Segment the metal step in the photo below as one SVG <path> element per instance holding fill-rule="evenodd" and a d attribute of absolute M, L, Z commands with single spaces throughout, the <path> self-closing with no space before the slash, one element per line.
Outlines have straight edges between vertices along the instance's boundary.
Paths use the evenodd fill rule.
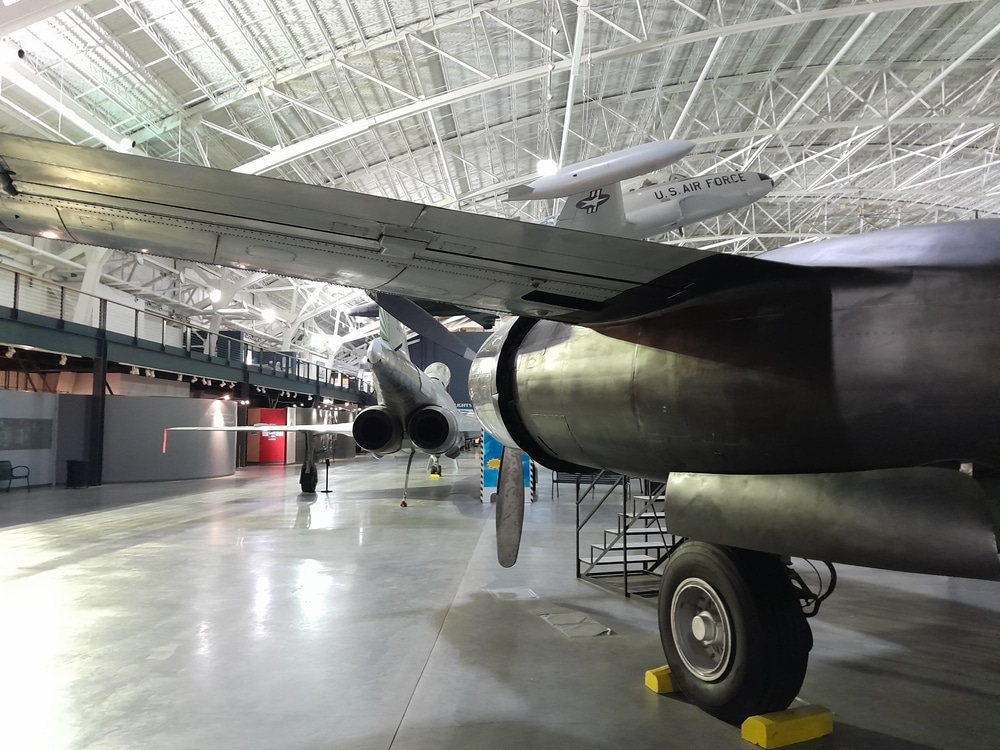
<path fill-rule="evenodd" d="M 638 535 L 654 535 L 658 536 L 665 535 L 670 535 L 669 531 L 656 525 L 650 526 L 631 526 L 626 532 L 629 536 Z M 603 530 L 605 534 L 617 536 L 623 533 L 620 529 L 608 528 Z"/>
<path fill-rule="evenodd" d="M 588 560 L 581 558 L 581 563 L 587 566 L 593 566 L 610 565 L 614 564 L 621 565 L 625 562 L 625 557 L 621 555 L 606 555 L 598 561 Z M 627 561 L 629 565 L 643 563 L 655 563 L 657 558 L 646 555 L 638 554 L 634 555 L 630 554 Z"/>
<path fill-rule="evenodd" d="M 656 549 L 666 549 L 672 546 L 663 539 L 647 540 L 642 540 L 630 539 L 627 545 L 629 550 Z M 604 550 L 622 550 L 624 547 L 620 541 L 611 545 L 591 544 L 591 549 Z"/>
<path fill-rule="evenodd" d="M 637 514 L 631 511 L 624 514 L 627 518 L 634 519 L 647 519 L 664 518 L 665 515 L 664 511 L 646 511 Z"/>

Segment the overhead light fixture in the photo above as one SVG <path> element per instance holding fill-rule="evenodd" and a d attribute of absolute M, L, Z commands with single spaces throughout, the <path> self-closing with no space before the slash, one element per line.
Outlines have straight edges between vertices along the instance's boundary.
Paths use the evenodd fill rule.
<path fill-rule="evenodd" d="M 219 289 L 211 289 L 209 293 L 209 298 L 210 302 L 214 304 L 219 302 L 221 300 L 222 294 Z"/>
<path fill-rule="evenodd" d="M 178 374 L 177 377 L 177 381 L 179 382 L 183 381 L 183 376 L 182 374 Z"/>
<path fill-rule="evenodd" d="M 192 384 L 196 384 L 198 381 L 198 377 L 196 376 L 192 376 L 191 378 L 191 382 Z"/>
<path fill-rule="evenodd" d="M 62 366 L 66 366 L 68 360 L 66 355 L 61 355 L 59 361 L 59 365 Z"/>
<path fill-rule="evenodd" d="M 57 232 L 53 230 L 45 230 L 40 233 L 40 236 L 50 239 L 60 239 L 61 235 Z"/>
<path fill-rule="evenodd" d="M 16 350 L 12 347 L 8 347 L 7 352 L 6 350 L 5 357 L 8 358 L 12 358 L 15 356 Z"/>
<path fill-rule="evenodd" d="M 146 369 L 145 372 L 145 376 L 148 378 L 154 378 L 155 376 L 155 370 L 151 369 Z"/>
<path fill-rule="evenodd" d="M 553 160 L 549 158 L 538 160 L 537 167 L 537 174 L 540 176 L 547 176 L 555 173 L 558 169 L 558 164 Z"/>
<path fill-rule="evenodd" d="M 276 312 L 271 308 L 265 308 L 261 314 L 263 321 L 267 324 L 273 323 L 276 319 Z"/>
<path fill-rule="evenodd" d="M 133 365 L 130 370 L 130 374 L 136 376 L 140 374 L 139 368 L 138 367 Z"/>

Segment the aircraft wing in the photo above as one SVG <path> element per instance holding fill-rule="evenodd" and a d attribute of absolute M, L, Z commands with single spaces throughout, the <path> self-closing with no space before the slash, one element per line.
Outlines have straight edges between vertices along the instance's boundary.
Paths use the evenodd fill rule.
<path fill-rule="evenodd" d="M 303 432 L 315 434 L 352 434 L 353 423 L 347 423 L 302 425 L 281 425 L 259 423 L 252 425 L 184 426 L 165 428 L 163 437 L 162 452 L 167 453 L 167 432 L 213 432 L 256 433 L 279 432 L 287 433 L 296 432 Z"/>
<path fill-rule="evenodd" d="M 166 428 L 166 431 L 211 432 L 282 432 L 286 433 L 295 432 L 307 432 L 317 434 L 352 434 L 353 423 L 340 423 L 336 424 L 288 425 L 257 424 L 253 425 L 231 426 L 186 426 Z"/>
<path fill-rule="evenodd" d="M 488 309 L 586 324 L 622 320 L 661 308 L 722 278 L 744 278 L 758 262 L 745 258 L 558 229 L 334 189 L 100 150 L 0 134 L 0 229 L 199 262 L 274 273 Z"/>

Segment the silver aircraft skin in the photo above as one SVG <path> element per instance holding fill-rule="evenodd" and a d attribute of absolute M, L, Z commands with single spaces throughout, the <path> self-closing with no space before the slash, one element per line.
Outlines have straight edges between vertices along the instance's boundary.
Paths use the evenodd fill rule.
<path fill-rule="evenodd" d="M 993 510 L 977 480 L 953 468 L 959 461 L 1000 467 L 1000 218 L 896 229 L 778 250 L 763 258 L 747 258 L 632 240 L 492 218 L 324 188 L 0 135 L 0 225 L 11 231 L 256 270 L 267 270 L 523 316 L 495 333 L 479 351 L 470 381 L 475 412 L 491 434 L 552 469 L 605 468 L 666 483 L 670 531 L 685 539 L 665 559 L 659 602 L 661 640 L 676 683 L 694 704 L 727 722 L 787 707 L 802 684 L 812 640 L 802 606 L 818 599 L 790 576 L 783 555 L 943 575 L 1000 579 Z"/>

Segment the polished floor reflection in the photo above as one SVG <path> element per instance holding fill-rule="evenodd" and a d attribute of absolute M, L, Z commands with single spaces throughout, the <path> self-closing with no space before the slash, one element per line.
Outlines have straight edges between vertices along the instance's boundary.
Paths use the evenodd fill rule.
<path fill-rule="evenodd" d="M 294 467 L 257 467 L 220 479 L 79 489 L 44 488 L 0 494 L 0 741 L 0 748 L 287 748 L 413 749 L 420 748 L 745 748 L 736 729 L 710 719 L 678 698 L 656 696 L 643 687 L 643 671 L 662 664 L 654 602 L 620 597 L 574 577 L 574 504 L 568 492 L 553 501 L 543 474 L 540 500 L 527 508 L 525 538 L 518 565 L 505 571 L 495 561 L 492 507 L 478 502 L 479 464 L 468 458 L 439 481 L 415 473 L 407 509 L 399 506 L 405 460 L 361 458 L 332 465 L 329 492 L 309 501 L 298 494 Z M 1000 737 L 1000 584 L 886 573 L 842 567 L 839 590 L 812 622 L 816 641 L 802 697 L 836 712 L 835 734 L 807 748 L 999 748 Z M 557 626 L 565 612 L 583 614 L 613 633 L 576 637 Z"/>

